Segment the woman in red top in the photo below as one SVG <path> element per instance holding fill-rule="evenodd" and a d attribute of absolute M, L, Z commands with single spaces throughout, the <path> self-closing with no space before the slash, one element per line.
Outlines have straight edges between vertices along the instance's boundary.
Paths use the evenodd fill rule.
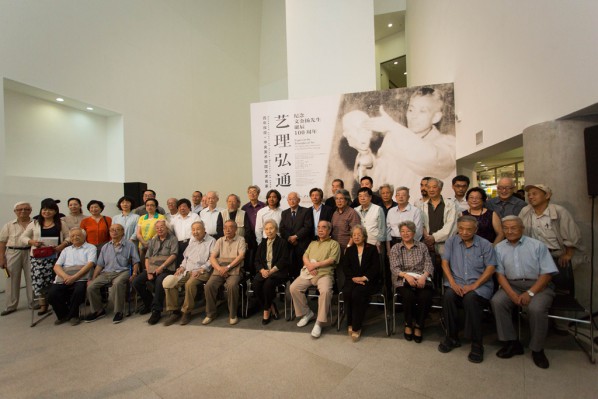
<path fill-rule="evenodd" d="M 92 200 L 87 204 L 87 208 L 92 216 L 82 219 L 80 226 L 86 233 L 86 241 L 91 244 L 95 245 L 100 249 L 102 245 L 110 240 L 109 229 L 112 223 L 112 219 L 101 214 L 104 209 L 104 204 L 100 201 L 96 200 Z"/>

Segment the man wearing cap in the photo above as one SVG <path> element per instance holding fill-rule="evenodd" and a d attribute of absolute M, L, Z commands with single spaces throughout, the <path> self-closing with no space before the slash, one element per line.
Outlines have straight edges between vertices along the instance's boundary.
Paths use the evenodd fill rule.
<path fill-rule="evenodd" d="M 4 225 L 0 231 L 0 268 L 4 269 L 7 276 L 6 293 L 6 308 L 0 314 L 0 316 L 4 316 L 14 312 L 17 310 L 20 294 L 20 285 L 22 271 L 25 276 L 26 288 L 28 303 L 32 303 L 33 296 L 31 274 L 31 268 L 29 258 L 29 253 L 30 247 L 24 246 L 20 243 L 20 238 L 27 226 L 31 222 L 30 216 L 32 209 L 30 204 L 26 202 L 17 202 L 12 209 L 18 218 Z"/>
<path fill-rule="evenodd" d="M 512 178 L 504 177 L 499 179 L 497 187 L 498 196 L 487 201 L 486 205 L 488 209 L 497 213 L 501 219 L 506 216 L 513 215 L 517 216 L 526 205 L 526 202 L 513 195 L 516 187 Z"/>
<path fill-rule="evenodd" d="M 502 219 L 502 226 L 506 239 L 496 245 L 495 249 L 497 260 L 496 277 L 501 287 L 490 300 L 496 321 L 498 337 L 504 344 L 497 354 L 499 358 L 510 358 L 524 353 L 523 347 L 517 336 L 512 317 L 512 310 L 514 306 L 526 306 L 530 322 L 531 338 L 529 344 L 534 362 L 539 368 L 549 368 L 549 363 L 544 353 L 544 343 L 548 329 L 548 311 L 556 294 L 549 284 L 553 275 L 559 273 L 545 245 L 539 241 L 530 237 L 523 236 L 524 227 L 520 218 L 512 215 Z"/>
<path fill-rule="evenodd" d="M 522 219 L 525 230 L 524 234 L 543 242 L 548 248 L 558 267 L 565 268 L 569 265 L 576 249 L 581 249 L 581 235 L 578 227 L 570 213 L 563 207 L 559 205 L 550 203 L 550 199 L 552 195 L 552 191 L 546 184 L 536 184 L 534 185 L 528 185 L 524 188 L 528 195 L 529 204 L 521 210 L 519 217 Z"/>

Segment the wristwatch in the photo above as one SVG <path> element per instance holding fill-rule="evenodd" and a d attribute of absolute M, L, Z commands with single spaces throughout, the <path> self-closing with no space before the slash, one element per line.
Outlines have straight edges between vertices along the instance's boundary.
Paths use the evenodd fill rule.
<path fill-rule="evenodd" d="M 531 299 L 531 297 L 534 297 L 535 293 L 530 290 L 527 291 L 527 292 Z"/>

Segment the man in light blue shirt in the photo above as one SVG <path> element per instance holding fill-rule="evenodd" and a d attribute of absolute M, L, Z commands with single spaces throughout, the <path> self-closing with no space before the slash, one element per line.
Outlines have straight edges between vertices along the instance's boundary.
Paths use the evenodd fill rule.
<path fill-rule="evenodd" d="M 508 216 L 502 219 L 502 226 L 507 240 L 501 242 L 496 246 L 497 266 L 497 278 L 501 288 L 492 298 L 491 303 L 497 326 L 498 339 L 504 342 L 504 346 L 497 353 L 498 358 L 507 358 L 524 353 L 522 344 L 518 341 L 512 318 L 512 310 L 514 306 L 527 306 L 531 333 L 529 346 L 532 351 L 532 356 L 535 364 L 541 368 L 549 368 L 549 363 L 543 349 L 548 329 L 548 311 L 552 304 L 555 294 L 549 283 L 558 270 L 546 245 L 535 239 L 523 235 L 524 225 L 521 219 L 515 216 Z"/>
<path fill-rule="evenodd" d="M 477 230 L 477 220 L 471 216 L 461 216 L 457 222 L 458 235 L 453 236 L 446 240 L 444 252 L 442 256 L 442 267 L 444 274 L 445 292 L 443 298 L 443 314 L 447 330 L 445 339 L 438 346 L 439 352 L 446 353 L 461 345 L 458 339 L 458 306 L 462 306 L 465 311 L 465 325 L 464 336 L 471 339 L 471 350 L 467 359 L 475 364 L 483 361 L 483 349 L 481 323 L 484 308 L 488 306 L 488 302 L 493 292 L 493 282 L 491 278 L 495 271 L 496 257 L 491 243 L 475 234 Z"/>

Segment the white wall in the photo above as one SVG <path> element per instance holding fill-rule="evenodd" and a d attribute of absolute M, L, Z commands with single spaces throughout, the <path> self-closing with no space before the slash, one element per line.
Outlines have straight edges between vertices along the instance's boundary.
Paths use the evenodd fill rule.
<path fill-rule="evenodd" d="M 31 177 L 102 181 L 118 181 L 108 170 L 108 155 L 109 151 L 107 125 L 108 118 L 32 97 L 28 95 L 8 90 L 4 90 L 5 95 L 6 171 L 7 175 Z M 116 130 L 111 134 L 116 137 L 122 137 L 122 132 Z M 122 139 L 118 151 L 122 157 Z M 122 159 L 120 163 L 122 170 Z"/>
<path fill-rule="evenodd" d="M 519 134 L 528 126 L 562 116 L 594 103 L 598 98 L 598 80 L 596 74 L 598 54 L 595 50 L 598 39 L 597 19 L 598 1 L 530 0 L 526 1 L 510 0 L 501 1 L 487 0 L 474 1 L 466 0 L 409 0 L 407 4 L 406 24 L 408 80 L 410 86 L 432 83 L 455 82 L 456 111 L 463 121 L 457 125 L 457 157 L 460 158 Z M 484 144 L 476 146 L 474 133 L 484 130 Z"/>
<path fill-rule="evenodd" d="M 376 90 L 376 76 L 374 46 L 374 10 L 372 1 L 356 0 L 286 0 L 286 14 L 289 96 L 292 99 L 343 93 Z"/>
<path fill-rule="evenodd" d="M 24 1 L 0 1 L 0 76 L 121 113 L 124 132 L 124 168 L 114 167 L 123 171 L 124 181 L 145 181 L 158 192 L 158 198 L 190 196 L 194 189 L 244 193 L 251 179 L 249 104 L 259 100 L 261 1 L 228 0 L 224 2 L 202 1 L 130 0 L 126 1 L 106 0 L 54 0 L 50 2 Z M 51 187 L 60 192 L 77 193 L 82 197 L 115 200 L 119 192 L 103 192 L 105 184 L 90 185 L 57 177 Z M 4 208 L 5 200 L 14 199 L 15 181 L 7 172 L 3 155 L 0 164 L 0 202 Z M 0 144 L 5 142 L 4 115 L 0 112 Z M 28 180 L 31 193 L 44 184 L 43 180 Z M 0 221 L 12 217 L 10 210 L 0 209 Z"/>
<path fill-rule="evenodd" d="M 388 79 L 382 79 L 385 83 L 385 87 L 381 86 L 381 77 L 385 72 L 381 69 L 380 64 L 395 58 L 403 56 L 406 54 L 406 49 L 405 32 L 398 32 L 398 33 L 391 35 L 379 40 L 375 42 L 376 68 L 376 83 L 380 90 L 388 89 Z"/>
<path fill-rule="evenodd" d="M 286 23 L 285 2 L 280 0 L 263 0 L 261 32 L 260 63 L 260 102 L 288 99 L 287 61 L 286 40 Z"/>

